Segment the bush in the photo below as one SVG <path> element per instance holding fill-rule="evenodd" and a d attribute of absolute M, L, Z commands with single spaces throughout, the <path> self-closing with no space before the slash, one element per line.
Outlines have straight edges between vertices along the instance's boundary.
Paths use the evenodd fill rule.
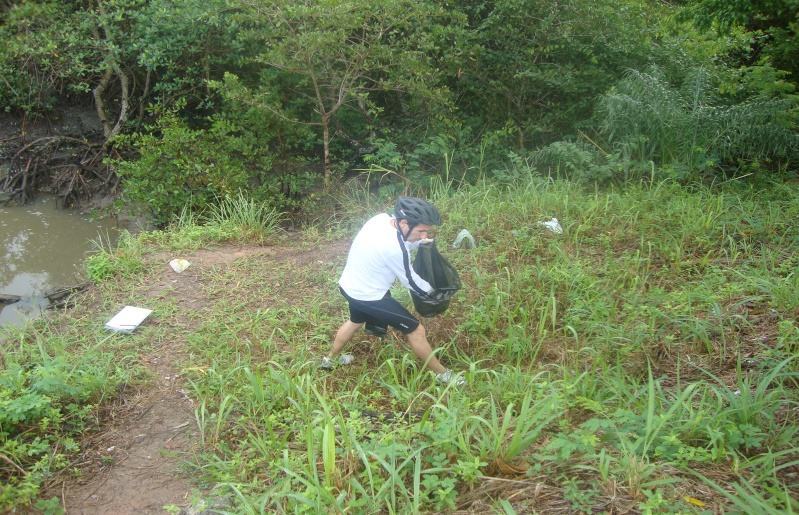
<path fill-rule="evenodd" d="M 240 191 L 248 191 L 253 199 L 266 201 L 281 210 L 291 204 L 291 195 L 306 188 L 308 180 L 303 176 L 288 177 L 275 173 L 272 166 L 273 156 L 268 147 L 255 133 L 222 117 L 213 118 L 208 129 L 192 129 L 173 113 L 167 113 L 160 118 L 152 133 L 135 135 L 122 140 L 132 144 L 140 156 L 135 160 L 123 160 L 115 162 L 118 172 L 124 181 L 124 196 L 131 202 L 148 210 L 158 223 L 164 224 L 188 206 L 189 210 L 199 212 L 217 203 L 217 199 L 235 195 Z"/>
<path fill-rule="evenodd" d="M 44 481 L 54 472 L 68 466 L 70 456 L 79 450 L 77 438 L 86 427 L 91 426 L 96 406 L 133 378 L 139 368 L 121 362 L 123 358 L 102 333 L 92 334 L 84 328 L 80 335 L 57 335 L 47 330 L 27 329 L 8 344 L 0 362 L 0 455 L 3 459 L 0 468 L 0 513 L 13 512 L 15 507 L 23 507 L 35 500 Z"/>
<path fill-rule="evenodd" d="M 627 158 L 680 166 L 693 173 L 772 161 L 795 159 L 799 154 L 799 138 L 791 129 L 790 114 L 796 103 L 789 98 L 777 99 L 753 98 L 729 105 L 716 92 L 716 82 L 704 68 L 693 71 L 680 87 L 670 84 L 656 68 L 648 72 L 632 71 L 598 102 L 597 117 L 601 131 L 614 148 L 625 153 Z"/>
<path fill-rule="evenodd" d="M 533 152 L 530 156 L 530 164 L 541 171 L 545 171 L 549 174 L 563 175 L 573 180 L 579 181 L 604 182 L 618 177 L 624 172 L 624 168 L 615 155 L 603 156 L 594 149 L 585 144 L 567 141 L 558 141 L 543 147 Z"/>

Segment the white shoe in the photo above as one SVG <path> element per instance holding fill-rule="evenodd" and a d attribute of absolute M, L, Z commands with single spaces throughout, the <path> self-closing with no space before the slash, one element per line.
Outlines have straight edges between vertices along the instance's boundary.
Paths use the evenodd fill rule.
<path fill-rule="evenodd" d="M 436 379 L 438 382 L 446 385 L 452 383 L 458 387 L 466 385 L 466 380 L 461 376 L 454 373 L 451 370 L 447 369 L 445 371 L 436 375 Z"/>
<path fill-rule="evenodd" d="M 343 354 L 341 355 L 340 355 L 338 360 L 340 365 L 347 365 L 351 364 L 354 360 L 354 355 L 350 354 Z"/>

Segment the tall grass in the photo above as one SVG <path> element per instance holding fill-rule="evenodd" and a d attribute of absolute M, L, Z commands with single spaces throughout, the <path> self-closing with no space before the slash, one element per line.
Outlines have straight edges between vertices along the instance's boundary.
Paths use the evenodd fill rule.
<path fill-rule="evenodd" d="M 209 225 L 221 227 L 229 227 L 233 228 L 238 239 L 246 241 L 252 240 L 260 242 L 273 235 L 279 228 L 283 214 L 276 209 L 246 196 L 241 191 L 235 196 L 228 196 L 210 207 Z"/>
<path fill-rule="evenodd" d="M 436 203 L 446 218 L 439 234 L 439 247 L 458 269 L 465 285 L 444 317 L 423 321 L 439 358 L 468 379 L 467 387 L 440 386 L 394 335 L 380 341 L 358 333 L 348 350 L 356 355 L 355 363 L 326 374 L 316 366 L 347 311 L 334 287 L 344 256 L 265 265 L 262 258 L 242 258 L 229 267 L 201 277 L 209 302 L 196 327 L 188 330 L 185 375 L 191 383 L 202 447 L 190 465 L 194 474 L 234 513 L 347 511 L 401 513 L 501 510 L 506 513 L 536 510 L 669 512 L 757 510 L 794 511 L 799 482 L 793 474 L 797 459 L 797 350 L 799 343 L 793 287 L 799 247 L 799 191 L 795 184 L 774 184 L 763 190 L 736 183 L 687 189 L 668 181 L 643 181 L 606 191 L 539 177 L 519 168 L 516 183 L 461 186 L 447 180 L 436 185 Z M 191 227 L 197 241 L 225 225 L 222 220 L 210 226 L 185 225 L 150 242 L 158 243 Z M 477 248 L 453 250 L 447 244 L 465 227 L 477 238 Z M 552 234 L 536 223 L 554 216 L 560 220 L 564 234 Z"/>

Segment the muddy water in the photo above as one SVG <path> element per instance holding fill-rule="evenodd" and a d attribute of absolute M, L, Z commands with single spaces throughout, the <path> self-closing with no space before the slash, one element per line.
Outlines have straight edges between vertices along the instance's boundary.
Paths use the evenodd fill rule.
<path fill-rule="evenodd" d="M 23 207 L 0 207 L 0 294 L 15 295 L 22 297 L 22 301 L 6 305 L 0 304 L 0 326 L 18 326 L 38 315 L 49 305 L 44 292 L 53 288 L 75 285 L 86 280 L 83 265 L 87 253 L 94 248 L 91 240 L 97 240 L 101 234 L 103 239 L 115 239 L 116 231 L 115 224 L 111 219 L 95 220 L 74 211 L 57 209 L 55 198 L 41 198 Z"/>

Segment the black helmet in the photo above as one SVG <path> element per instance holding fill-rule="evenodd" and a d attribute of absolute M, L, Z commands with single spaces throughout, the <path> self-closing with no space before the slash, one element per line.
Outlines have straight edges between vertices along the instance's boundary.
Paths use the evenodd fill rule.
<path fill-rule="evenodd" d="M 408 197 L 400 196 L 397 200 L 394 211 L 395 218 L 400 219 L 406 219 L 410 225 L 414 226 L 418 224 L 431 225 L 441 225 L 441 218 L 437 209 L 431 204 L 425 200 L 414 197 Z"/>

